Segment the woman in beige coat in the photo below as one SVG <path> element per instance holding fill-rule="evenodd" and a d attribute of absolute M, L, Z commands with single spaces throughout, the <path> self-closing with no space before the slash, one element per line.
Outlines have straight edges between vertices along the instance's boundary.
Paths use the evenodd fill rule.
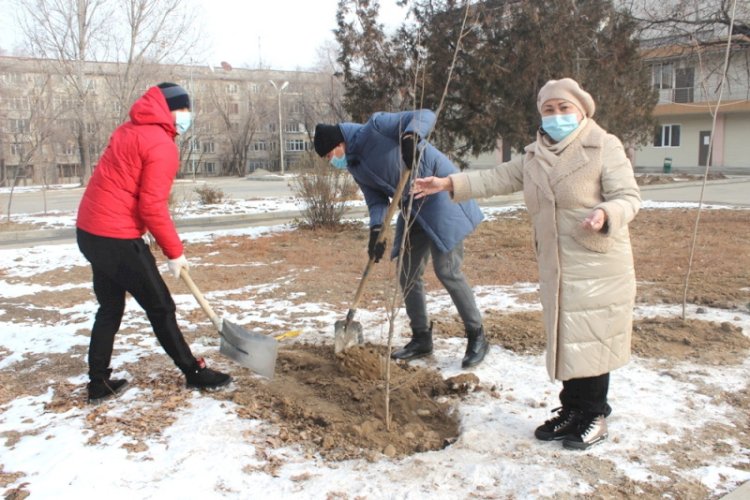
<path fill-rule="evenodd" d="M 541 440 L 562 440 L 565 448 L 584 449 L 607 438 L 606 418 L 611 411 L 607 398 L 610 371 L 625 365 L 630 357 L 632 318 L 635 296 L 635 277 L 628 225 L 640 208 L 640 195 L 633 171 L 620 140 L 603 130 L 593 119 L 595 104 L 591 96 L 570 78 L 547 81 L 538 94 L 537 106 L 542 119 L 536 141 L 525 148 L 523 156 L 491 169 L 451 175 L 445 178 L 429 177 L 414 180 L 413 191 L 417 199 L 441 191 L 450 191 L 455 201 L 523 191 L 526 205 L 533 224 L 533 241 L 539 269 L 540 291 L 547 342 L 546 364 L 550 378 L 562 381 L 561 408 L 554 409 L 558 414 L 536 429 L 535 436 Z"/>

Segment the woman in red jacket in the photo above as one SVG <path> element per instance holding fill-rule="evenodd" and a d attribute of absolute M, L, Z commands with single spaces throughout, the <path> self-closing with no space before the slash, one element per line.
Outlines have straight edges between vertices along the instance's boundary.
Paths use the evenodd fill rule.
<path fill-rule="evenodd" d="M 94 291 L 99 304 L 92 330 L 88 357 L 89 369 L 88 402 L 98 402 L 120 393 L 127 385 L 127 380 L 110 378 L 111 372 L 110 364 L 115 335 L 119 329 L 124 311 L 126 292 L 130 293 L 144 310 L 161 345 L 185 376 L 187 386 L 203 389 L 216 388 L 230 383 L 231 376 L 207 368 L 203 359 L 194 357 L 177 324 L 173 299 L 157 268 L 156 262 L 142 235 L 149 231 L 167 258 L 170 272 L 178 279 L 182 267 L 189 267 L 168 208 L 168 197 L 179 166 L 179 156 L 174 137 L 188 130 L 191 120 L 189 95 L 181 86 L 173 83 L 163 83 L 151 88 L 133 104 L 129 114 L 130 119 L 115 130 L 88 184 L 79 207 L 76 226 L 78 246 L 92 267 Z"/>

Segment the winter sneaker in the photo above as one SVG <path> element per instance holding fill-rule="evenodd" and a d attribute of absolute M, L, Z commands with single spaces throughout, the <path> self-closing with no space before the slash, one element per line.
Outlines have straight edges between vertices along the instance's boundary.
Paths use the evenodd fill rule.
<path fill-rule="evenodd" d="M 188 388 L 207 389 L 207 390 L 214 389 L 227 385 L 231 380 L 230 375 L 213 370 L 207 367 L 204 358 L 198 358 L 195 365 L 190 369 L 184 371 L 186 379 L 186 385 Z"/>
<path fill-rule="evenodd" d="M 88 396 L 87 401 L 91 404 L 97 404 L 111 398 L 115 397 L 124 391 L 128 385 L 127 380 L 121 379 L 97 379 L 89 382 L 87 387 L 88 391 Z"/>
<path fill-rule="evenodd" d="M 557 416 L 547 421 L 535 430 L 535 437 L 540 440 L 547 441 L 559 440 L 564 439 L 576 430 L 579 421 L 582 415 L 580 411 L 573 409 L 563 407 L 559 407 L 552 410 L 552 412 L 558 412 Z"/>
<path fill-rule="evenodd" d="M 563 447 L 569 449 L 578 449 L 583 450 L 603 441 L 608 437 L 608 434 L 605 415 L 600 414 L 585 414 L 580 419 L 574 432 L 563 439 Z"/>

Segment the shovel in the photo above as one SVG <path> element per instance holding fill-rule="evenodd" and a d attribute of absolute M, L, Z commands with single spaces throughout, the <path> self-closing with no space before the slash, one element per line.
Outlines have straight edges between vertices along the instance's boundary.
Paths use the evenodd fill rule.
<path fill-rule="evenodd" d="M 374 258 L 370 258 L 366 265 L 352 303 L 349 309 L 345 320 L 336 321 L 334 328 L 334 352 L 337 354 L 355 345 L 364 343 L 362 325 L 358 322 L 354 321 L 354 316 L 364 290 L 364 287 L 371 269 L 374 262 Z M 410 176 L 411 170 L 407 168 L 402 170 L 398 185 L 390 203 L 380 232 L 375 243 L 382 243 L 385 239 L 387 230 L 401 199 L 402 194 Z"/>
<path fill-rule="evenodd" d="M 191 278 L 186 268 L 183 267 L 180 272 L 180 276 L 214 325 L 221 337 L 220 353 L 226 356 L 256 373 L 269 379 L 273 378 L 278 346 L 278 342 L 276 338 L 248 331 L 241 327 L 217 316 Z"/>

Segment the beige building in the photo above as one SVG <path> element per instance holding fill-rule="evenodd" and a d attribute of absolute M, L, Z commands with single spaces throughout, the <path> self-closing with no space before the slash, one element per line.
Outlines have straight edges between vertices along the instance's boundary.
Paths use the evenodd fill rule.
<path fill-rule="evenodd" d="M 88 164 L 94 167 L 113 129 L 126 119 L 131 103 L 150 86 L 163 81 L 173 81 L 185 87 L 193 99 L 194 122 L 188 132 L 177 139 L 181 152 L 180 176 L 246 175 L 259 168 L 271 171 L 292 170 L 305 152 L 311 149 L 312 132 L 317 121 L 338 121 L 332 114 L 341 98 L 342 88 L 337 79 L 323 73 L 238 69 L 224 63 L 218 67 L 196 66 L 158 66 L 131 68 L 115 63 L 84 63 L 79 73 L 68 73 L 53 61 L 13 57 L 0 57 L 0 186 L 80 182 L 84 174 L 81 158 L 88 155 Z"/>
<path fill-rule="evenodd" d="M 726 79 L 722 80 L 727 44 L 727 39 L 708 41 L 699 46 L 682 44 L 668 40 L 655 40 L 644 42 L 644 59 L 651 69 L 653 86 L 659 92 L 659 101 L 653 113 L 659 124 L 650 144 L 636 148 L 633 165 L 643 168 L 657 168 L 667 171 L 707 166 L 709 162 L 712 168 L 728 170 L 750 171 L 750 37 L 735 34 L 732 41 Z"/>

